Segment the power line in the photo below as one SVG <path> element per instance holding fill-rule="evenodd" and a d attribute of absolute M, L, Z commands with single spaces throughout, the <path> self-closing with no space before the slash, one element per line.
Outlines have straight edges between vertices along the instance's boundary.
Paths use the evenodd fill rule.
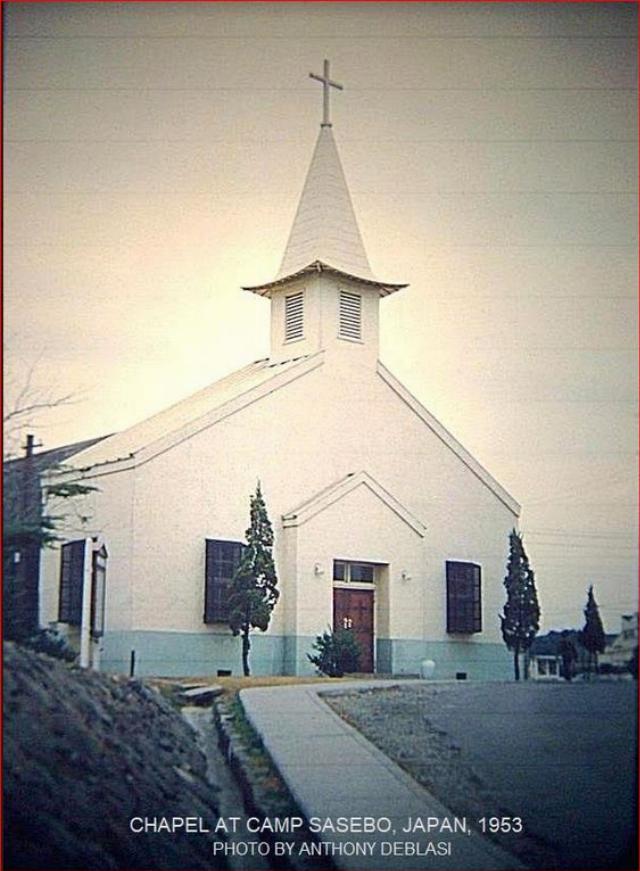
<path fill-rule="evenodd" d="M 529 530 L 523 531 L 525 535 L 559 536 L 598 538 L 624 538 L 629 537 L 624 533 L 602 533 L 580 532 L 568 530 L 539 530 Z M 634 534 L 637 534 L 637 530 L 634 530 Z"/>
<path fill-rule="evenodd" d="M 308 138 L 298 137 L 269 138 L 231 137 L 200 139 L 115 139 L 103 138 L 99 139 L 83 138 L 64 139 L 60 138 L 4 138 L 5 144 L 27 143 L 94 144 L 198 144 L 205 145 L 231 143 L 279 144 L 286 143 L 308 143 Z M 499 144 L 637 144 L 637 138 L 623 139 L 604 139 L 576 138 L 556 139 L 538 138 L 534 139 L 464 138 L 384 139 L 387 144 Z M 340 137 L 341 143 L 371 143 L 371 138 Z"/>
<path fill-rule="evenodd" d="M 4 38 L 11 41 L 26 40 L 68 41 L 92 39 L 101 41 L 122 40 L 128 41 L 151 40 L 183 40 L 216 41 L 258 40 L 262 42 L 269 40 L 288 40 L 292 41 L 309 40 L 415 40 L 442 40 L 451 41 L 490 40 L 545 41 L 588 40 L 592 41 L 613 40 L 635 42 L 637 37 L 626 34 L 530 34 L 418 34 L 411 32 L 402 34 L 338 34 L 332 33 L 313 35 L 308 33 L 294 34 L 226 34 L 222 35 L 204 34 L 89 34 L 62 35 L 56 34 L 18 34 L 8 35 Z"/>
<path fill-rule="evenodd" d="M 113 85 L 106 87 L 95 85 L 57 85 L 21 86 L 21 85 L 5 88 L 5 93 L 16 93 L 25 92 L 34 93 L 56 91 L 63 93 L 74 91 L 85 92 L 104 91 L 108 93 L 119 93 L 123 92 L 146 93 L 154 91 L 182 93 L 186 91 L 196 93 L 241 93 L 245 94 L 284 93 L 309 94 L 308 88 L 286 86 L 282 87 L 273 86 L 261 88 L 251 85 L 210 85 L 197 87 L 193 85 L 184 86 L 154 85 L 139 86 L 127 85 Z M 625 87 L 592 87 L 584 85 L 538 87 L 477 87 L 418 87 L 412 84 L 400 87 L 381 86 L 377 87 L 352 87 L 348 90 L 355 93 L 429 93 L 433 92 L 518 94 L 523 93 L 572 93 L 579 92 L 608 93 L 612 91 L 633 94 L 637 90 L 634 86 Z"/>
<path fill-rule="evenodd" d="M 241 189 L 235 190 L 227 188 L 222 193 L 213 187 L 207 190 L 151 189 L 90 189 L 62 190 L 39 188 L 28 190 L 5 190 L 5 196 L 47 196 L 54 197 L 95 196 L 160 197 L 164 196 L 203 197 L 221 196 L 227 198 L 232 197 L 255 196 L 255 189 Z M 360 190 L 354 189 L 351 193 L 356 196 L 411 197 L 481 197 L 486 196 L 509 197 L 534 196 L 602 196 L 637 197 L 637 192 L 633 191 L 589 190 L 568 191 L 496 190 L 491 191 L 431 190 Z M 284 196 L 294 198 L 295 192 L 291 189 L 281 189 L 276 192 L 262 187 L 259 196 L 268 197 Z"/>
<path fill-rule="evenodd" d="M 622 545 L 617 543 L 606 550 L 602 549 L 602 544 L 595 544 L 591 545 L 586 543 L 564 542 L 553 541 L 553 542 L 537 541 L 532 544 L 536 548 L 554 548 L 564 552 L 565 549 L 586 550 L 592 553 L 595 551 L 602 554 L 611 554 L 613 557 L 612 548 L 616 551 L 630 551 L 633 553 L 637 553 L 637 547 L 632 545 Z"/>

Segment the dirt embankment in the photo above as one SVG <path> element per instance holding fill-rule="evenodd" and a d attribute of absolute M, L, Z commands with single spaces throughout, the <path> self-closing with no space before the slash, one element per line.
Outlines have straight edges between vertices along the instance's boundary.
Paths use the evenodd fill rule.
<path fill-rule="evenodd" d="M 211 834 L 163 833 L 134 834 L 128 825 L 132 817 L 201 817 L 201 827 L 211 828 L 218 817 L 214 789 L 205 779 L 206 763 L 196 744 L 194 733 L 182 718 L 159 694 L 137 681 L 71 669 L 58 662 L 7 643 L 4 647 L 4 868 L 13 869 L 199 869 L 221 867 L 212 854 Z"/>

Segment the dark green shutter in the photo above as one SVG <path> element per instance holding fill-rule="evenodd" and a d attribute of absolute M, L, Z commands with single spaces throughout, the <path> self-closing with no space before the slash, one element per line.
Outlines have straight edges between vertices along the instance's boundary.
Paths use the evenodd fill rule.
<path fill-rule="evenodd" d="M 59 621 L 76 626 L 81 626 L 84 573 L 84 562 L 85 540 L 77 540 L 62 545 L 61 552 L 60 592 L 59 601 Z"/>
<path fill-rule="evenodd" d="M 466 562 L 446 561 L 447 603 L 447 632 L 454 634 L 472 634 L 482 631 L 481 596 L 481 567 L 476 564 Z"/>
<path fill-rule="evenodd" d="M 204 623 L 226 622 L 228 618 L 228 594 L 231 581 L 242 557 L 245 545 L 240 542 L 206 539 L 205 593 Z"/>

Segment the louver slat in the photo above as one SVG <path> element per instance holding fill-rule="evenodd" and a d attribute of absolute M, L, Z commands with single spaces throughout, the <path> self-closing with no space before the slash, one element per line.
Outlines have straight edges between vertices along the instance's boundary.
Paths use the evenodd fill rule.
<path fill-rule="evenodd" d="M 340 291 L 339 328 L 339 337 L 360 340 L 361 338 L 361 298 L 359 295 L 350 293 L 345 291 Z"/>
<path fill-rule="evenodd" d="M 301 292 L 285 297 L 285 341 L 289 341 L 303 338 L 303 293 Z"/>

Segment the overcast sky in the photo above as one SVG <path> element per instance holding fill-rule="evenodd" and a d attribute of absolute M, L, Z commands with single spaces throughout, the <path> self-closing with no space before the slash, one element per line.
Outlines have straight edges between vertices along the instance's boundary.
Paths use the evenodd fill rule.
<path fill-rule="evenodd" d="M 48 447 L 125 428 L 249 361 L 268 355 L 268 302 L 238 288 L 275 276 L 321 121 L 321 88 L 307 77 L 328 57 L 344 91 L 332 97 L 334 129 L 373 272 L 411 287 L 382 302 L 381 357 L 388 366 L 523 505 L 521 525 L 537 577 L 545 628 L 582 625 L 587 586 L 593 582 L 607 631 L 619 631 L 619 613 L 636 608 L 636 131 L 636 4 L 213 3 L 7 3 L 5 11 L 5 335 L 7 376 L 18 387 L 32 366 L 34 387 L 81 395 L 83 401 L 40 418 L 36 434 Z"/>

